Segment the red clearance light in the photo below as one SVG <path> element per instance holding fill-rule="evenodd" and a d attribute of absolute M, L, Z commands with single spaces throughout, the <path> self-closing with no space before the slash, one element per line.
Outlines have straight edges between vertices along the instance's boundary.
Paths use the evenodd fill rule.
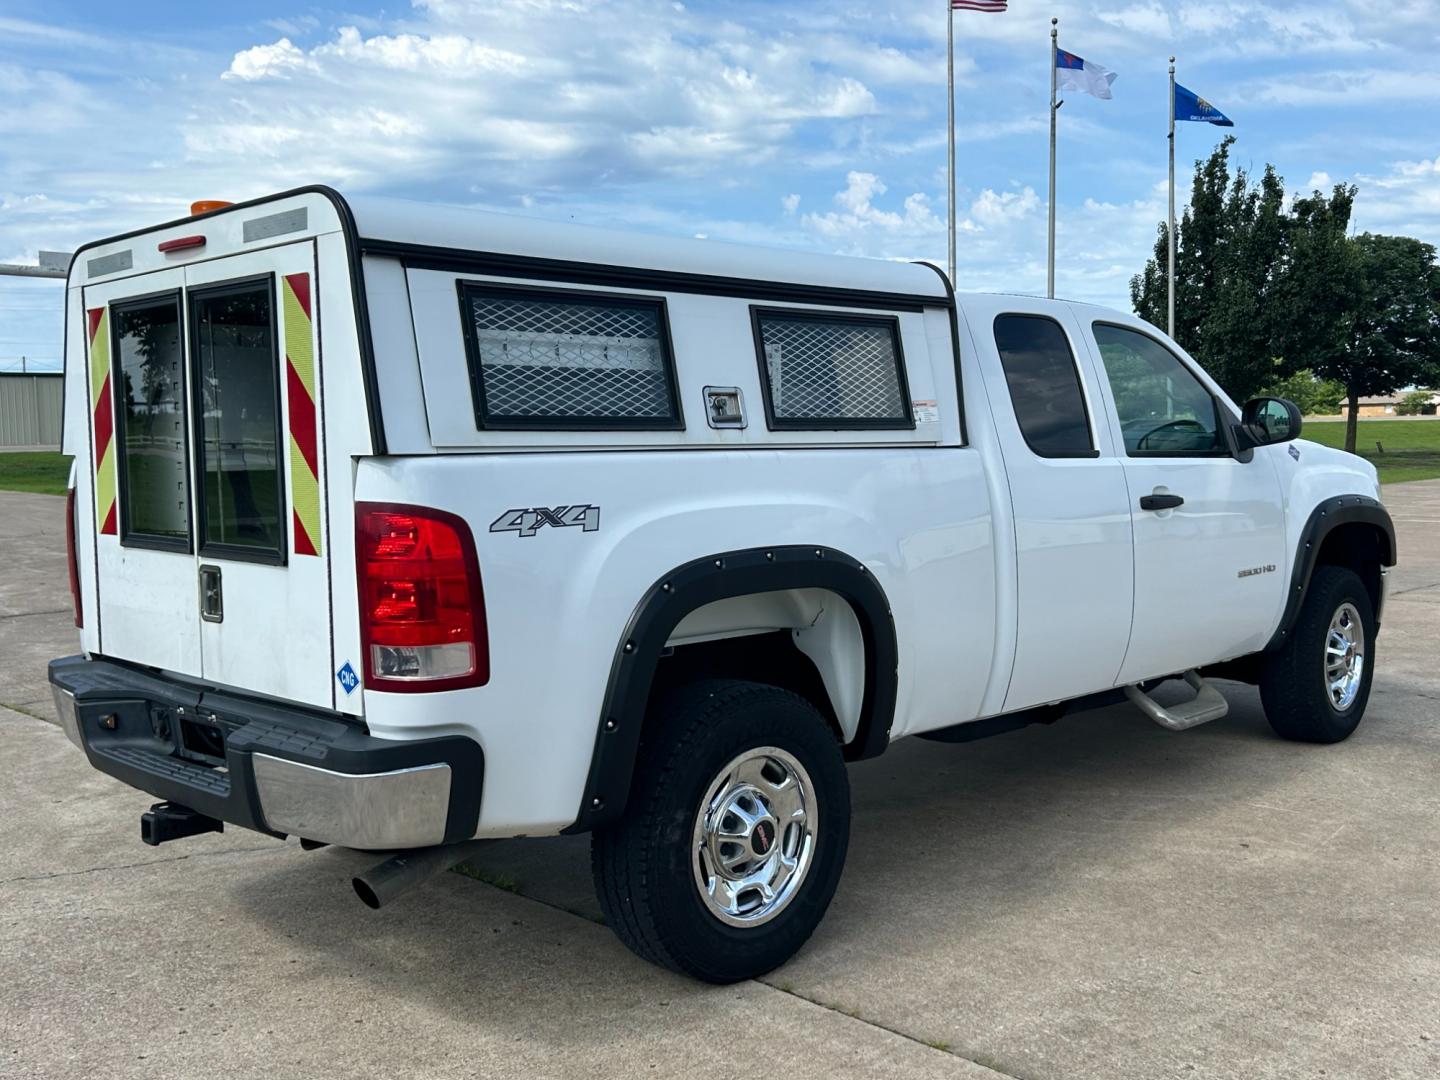
<path fill-rule="evenodd" d="M 66 509 L 66 543 L 69 581 L 74 611 L 74 625 L 83 629 L 83 611 L 78 568 L 76 508 L 76 489 L 72 487 L 67 490 Z"/>
<path fill-rule="evenodd" d="M 374 689 L 407 692 L 447 690 L 484 685 L 489 677 L 488 632 L 479 567 L 472 535 L 466 522 L 451 513 L 423 507 L 362 502 L 356 504 L 356 538 L 361 630 L 366 685 Z"/>
<path fill-rule="evenodd" d="M 157 244 L 157 250 L 163 253 L 192 248 L 203 247 L 206 243 L 206 237 L 202 235 L 192 235 L 163 241 Z"/>

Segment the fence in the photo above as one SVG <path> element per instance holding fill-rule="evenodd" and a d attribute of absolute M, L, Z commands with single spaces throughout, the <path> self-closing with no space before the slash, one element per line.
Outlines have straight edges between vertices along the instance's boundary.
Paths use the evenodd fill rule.
<path fill-rule="evenodd" d="M 21 446 L 59 448 L 61 442 L 63 377 L 58 373 L 0 373 L 0 448 Z"/>

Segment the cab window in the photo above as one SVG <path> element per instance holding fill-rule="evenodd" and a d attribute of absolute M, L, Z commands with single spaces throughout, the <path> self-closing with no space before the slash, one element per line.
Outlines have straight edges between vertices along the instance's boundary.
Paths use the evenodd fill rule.
<path fill-rule="evenodd" d="M 1099 456 L 1092 439 L 1086 404 L 1069 339 L 1059 324 L 1049 317 L 1018 314 L 1002 314 L 995 319 L 994 335 L 1017 420 L 1025 442 L 1037 456 L 1054 458 Z"/>
<path fill-rule="evenodd" d="M 1093 329 L 1114 398 L 1127 455 L 1134 457 L 1220 456 L 1230 453 L 1219 422 L 1218 403 L 1212 394 L 1170 350 L 1147 335 L 1125 327 L 1096 322 Z"/>

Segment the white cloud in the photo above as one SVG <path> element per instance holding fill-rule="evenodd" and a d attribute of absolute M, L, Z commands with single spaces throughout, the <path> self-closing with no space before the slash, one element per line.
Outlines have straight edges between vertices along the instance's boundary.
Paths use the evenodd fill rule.
<path fill-rule="evenodd" d="M 907 245 L 929 240 L 944 223 L 930 208 L 928 197 L 922 193 L 913 193 L 904 198 L 899 210 L 884 209 L 874 202 L 888 190 L 883 181 L 874 173 L 851 171 L 846 177 L 846 187 L 835 194 L 834 201 L 839 209 L 823 213 L 812 213 L 802 216 L 802 226 L 855 252 L 891 257 Z"/>
<path fill-rule="evenodd" d="M 1265 79 L 1242 92 L 1243 99 L 1265 104 L 1311 108 L 1328 106 L 1356 108 L 1394 101 L 1432 101 L 1436 93 L 1429 72 L 1388 67 L 1375 68 L 1298 71 Z"/>
<path fill-rule="evenodd" d="M 1032 188 L 1027 186 L 1020 192 L 1010 191 L 999 193 L 986 188 L 973 203 L 970 209 L 970 218 L 983 227 L 994 227 L 1024 218 L 1035 212 L 1042 203 Z"/>
<path fill-rule="evenodd" d="M 363 36 L 355 26 L 342 27 L 335 41 L 317 47 L 311 54 L 317 60 L 331 59 L 410 72 L 421 71 L 449 75 L 456 73 L 467 78 L 494 71 L 515 72 L 526 64 L 526 57 L 517 53 L 488 46 L 461 34 L 451 33 L 429 36 L 413 34 Z"/>
<path fill-rule="evenodd" d="M 962 202 L 957 219 L 957 275 L 962 291 L 1041 292 L 1045 278 L 1045 218 L 1043 201 L 1030 185 L 1001 190 L 985 188 Z M 879 174 L 852 170 L 846 177 L 845 187 L 833 195 L 834 210 L 802 215 L 801 228 L 837 251 L 874 257 L 927 260 L 942 265 L 945 259 L 946 227 L 944 215 L 922 191 L 896 200 Z M 1061 294 L 1116 303 L 1124 294 L 1130 276 L 1138 270 L 1148 252 L 1163 205 L 1158 199 L 1150 198 L 1122 205 L 1089 201 L 1060 215 L 1058 287 Z"/>
<path fill-rule="evenodd" d="M 1352 226 L 1357 230 L 1411 235 L 1440 246 L 1440 157 L 1432 159 L 1394 162 L 1386 171 L 1375 174 L 1361 173 L 1354 178 L 1359 190 L 1352 218 Z"/>
<path fill-rule="evenodd" d="M 1157 36 L 1170 33 L 1172 26 L 1171 16 L 1167 9 L 1158 3 L 1153 2 L 1142 4 L 1135 4 L 1112 11 L 1097 10 L 1096 15 L 1101 21 L 1129 32 L 1142 35 Z"/>
<path fill-rule="evenodd" d="M 223 77 L 238 88 L 226 109 L 208 111 L 201 131 L 186 130 L 186 150 L 213 158 L 233 146 L 240 172 L 267 186 L 272 171 L 255 167 L 297 153 L 290 165 L 372 186 L 463 181 L 476 194 L 509 199 L 524 191 L 581 184 L 638 182 L 647 177 L 716 177 L 726 184 L 775 157 L 803 125 L 852 122 L 877 112 L 876 96 L 854 70 L 836 70 L 797 43 L 778 41 L 761 26 L 720 23 L 655 0 L 600 0 L 589 4 L 518 0 L 483 5 L 439 0 L 419 5 L 425 18 L 399 32 L 370 33 L 345 25 L 328 39 L 303 50 L 288 37 L 236 52 Z M 893 75 L 905 65 L 905 54 L 891 47 L 866 58 L 865 70 Z M 857 57 L 863 52 L 856 38 L 848 47 Z"/>
<path fill-rule="evenodd" d="M 797 193 L 791 193 L 784 196 L 781 201 L 782 207 L 787 215 L 795 215 L 801 202 L 801 196 Z"/>
<path fill-rule="evenodd" d="M 235 55 L 228 70 L 222 74 L 221 78 L 253 81 L 268 78 L 286 78 L 295 70 L 306 67 L 309 63 L 304 53 L 287 38 L 283 37 L 271 45 L 258 45 L 242 51 Z"/>

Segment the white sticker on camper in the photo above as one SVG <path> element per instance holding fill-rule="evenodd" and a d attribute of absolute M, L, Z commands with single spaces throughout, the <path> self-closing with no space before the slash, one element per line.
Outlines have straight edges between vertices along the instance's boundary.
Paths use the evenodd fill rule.
<path fill-rule="evenodd" d="M 912 406 L 916 424 L 938 423 L 939 419 L 937 400 L 927 399 L 925 400 L 912 400 Z"/>

